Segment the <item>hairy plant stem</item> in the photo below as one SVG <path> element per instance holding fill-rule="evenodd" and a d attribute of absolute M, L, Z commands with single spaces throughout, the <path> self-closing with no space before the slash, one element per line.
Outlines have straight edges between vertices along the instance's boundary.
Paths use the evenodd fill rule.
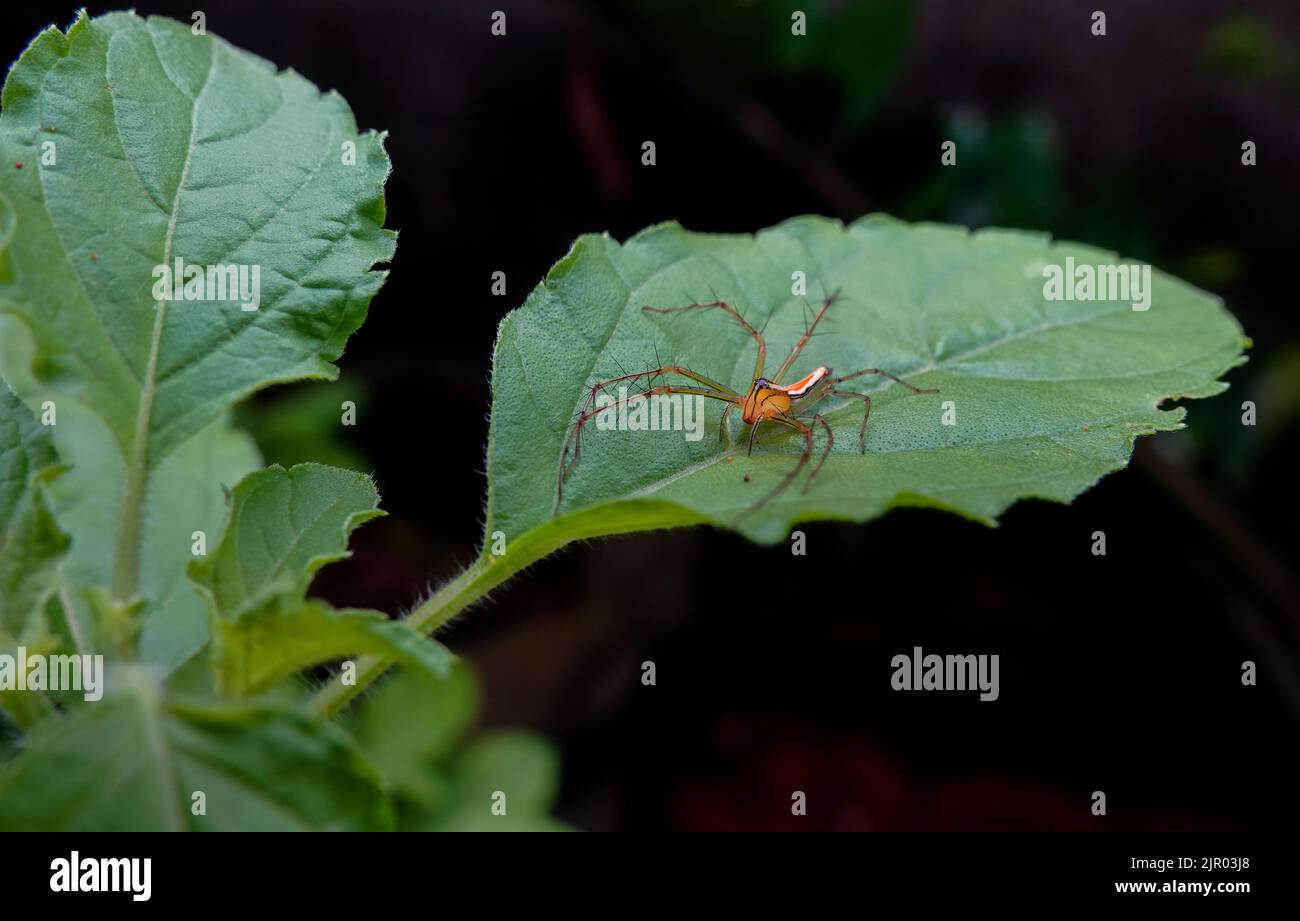
<path fill-rule="evenodd" d="M 135 595 L 138 582 L 145 502 L 148 485 L 148 441 L 154 389 L 151 382 L 155 379 L 162 330 L 165 320 L 165 305 L 159 304 L 156 312 L 152 343 L 146 375 L 147 384 L 141 396 L 134 437 L 132 454 L 127 459 L 112 574 L 112 592 L 115 599 L 124 602 L 128 601 Z"/>
<path fill-rule="evenodd" d="M 148 444 L 159 352 L 166 315 L 165 301 L 156 305 L 150 352 L 136 420 L 131 456 L 126 458 L 126 467 L 112 576 L 112 593 L 117 600 L 127 602 L 135 595 L 138 581 L 145 501 L 148 487 L 149 467 Z M 171 247 L 169 235 L 167 249 Z"/>
<path fill-rule="evenodd" d="M 551 519 L 529 531 L 509 545 L 508 552 L 496 557 L 485 548 L 478 559 L 460 574 L 421 603 L 405 617 L 403 622 L 424 635 L 433 633 L 462 611 L 520 571 L 572 542 L 593 537 L 706 523 L 705 519 L 672 503 L 646 499 L 641 501 L 619 503 L 617 507 L 597 506 Z M 358 658 L 354 684 L 345 684 L 337 677 L 318 691 L 308 704 L 309 711 L 320 716 L 332 716 L 381 676 L 395 661 L 376 655 L 368 655 Z"/>
<path fill-rule="evenodd" d="M 464 571 L 422 602 L 403 619 L 405 623 L 422 634 L 428 635 L 443 626 L 456 615 L 522 567 L 508 567 L 505 561 L 485 553 Z M 354 684 L 349 685 L 336 678 L 318 692 L 309 703 L 309 710 L 324 717 L 333 715 L 378 678 L 394 663 L 391 659 L 371 654 L 358 658 Z"/>

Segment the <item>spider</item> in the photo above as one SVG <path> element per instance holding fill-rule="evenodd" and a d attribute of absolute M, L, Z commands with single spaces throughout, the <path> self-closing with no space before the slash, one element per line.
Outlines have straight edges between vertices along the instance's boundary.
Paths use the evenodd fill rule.
<path fill-rule="evenodd" d="M 564 485 L 579 460 L 583 427 L 601 412 L 613 411 L 633 401 L 668 394 L 696 395 L 726 403 L 719 426 L 719 440 L 732 441 L 726 422 L 731 411 L 738 408 L 743 422 L 750 426 L 747 454 L 751 455 L 759 427 L 766 422 L 782 425 L 801 434 L 805 445 L 798 460 L 777 485 L 744 513 L 745 518 L 789 487 L 812 459 L 816 424 L 826 432 L 826 445 L 800 491 L 806 493 L 831 452 L 834 441 L 832 428 L 820 413 L 812 412 L 813 426 L 796 416 L 808 412 L 827 395 L 863 400 L 864 414 L 859 433 L 859 450 L 863 454 L 872 398 L 867 394 L 835 389 L 843 383 L 869 374 L 884 377 L 918 394 L 938 394 L 937 389 L 915 387 L 884 369 L 869 368 L 836 377 L 829 366 L 819 366 L 794 383 L 783 386 L 782 381 L 814 333 L 815 329 L 840 294 L 837 290 L 825 299 L 790 352 L 772 377 L 765 377 L 766 344 L 762 333 L 753 327 L 738 310 L 721 300 L 664 308 L 645 306 L 643 312 L 655 314 L 676 314 L 694 310 L 719 309 L 733 317 L 758 344 L 752 383 L 746 393 L 739 393 L 729 387 L 681 365 L 665 364 L 652 369 L 623 375 L 594 383 L 565 441 L 562 453 L 553 515 L 562 503 Z M 651 384 L 661 375 L 676 375 L 693 383 L 657 385 L 604 406 L 594 407 L 597 396 L 609 386 L 648 378 Z"/>

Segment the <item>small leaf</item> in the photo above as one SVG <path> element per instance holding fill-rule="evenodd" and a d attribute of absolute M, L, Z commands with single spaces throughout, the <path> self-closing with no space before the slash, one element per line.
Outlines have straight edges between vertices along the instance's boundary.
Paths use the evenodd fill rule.
<path fill-rule="evenodd" d="M 1042 269 L 1050 263 L 1110 264 L 1114 254 L 1025 232 L 907 224 L 874 215 L 846 227 L 827 219 L 800 217 L 753 236 L 688 233 L 674 223 L 652 227 L 622 245 L 606 237 L 584 236 L 500 328 L 494 359 L 487 534 L 502 531 L 510 548 L 496 569 L 514 571 L 569 540 L 630 530 L 707 523 L 734 528 L 759 543 L 779 542 L 796 522 L 818 519 L 867 521 L 897 506 L 933 506 L 991 524 L 1010 504 L 1026 497 L 1068 502 L 1104 475 L 1126 466 L 1137 436 L 1181 427 L 1184 407 L 1160 408 L 1164 400 L 1210 396 L 1227 388 L 1218 376 L 1241 362 L 1245 337 L 1218 299 L 1153 270 L 1149 310 L 1134 310 L 1130 301 L 1047 300 Z M 717 441 L 722 404 L 706 400 L 704 424 L 690 441 L 682 431 L 601 431 L 589 424 L 557 517 L 551 518 L 565 437 L 593 382 L 675 360 L 744 394 L 750 387 L 756 343 L 719 309 L 656 317 L 641 310 L 721 298 L 744 312 L 770 343 L 766 370 L 772 374 L 805 328 L 804 299 L 791 293 L 796 271 L 804 273 L 813 309 L 833 290 L 842 293 L 785 383 L 825 364 L 841 373 L 880 367 L 940 394 L 915 395 L 886 380 L 863 378 L 844 388 L 874 395 L 865 455 L 857 448 L 863 401 L 831 398 L 819 406 L 834 431 L 834 449 L 809 491 L 801 493 L 802 480 L 757 510 L 753 506 L 793 467 L 804 439 L 783 429 L 761 436 L 752 456 Z"/>
<path fill-rule="evenodd" d="M 507 794 L 508 810 L 544 814 L 552 807 L 558 792 L 560 771 L 558 755 L 549 741 L 535 733 L 521 730 L 497 730 L 485 734 L 474 740 L 458 757 L 454 775 L 464 797 L 477 803 L 480 797 L 486 803 L 493 792 L 500 791 Z"/>
<path fill-rule="evenodd" d="M 418 672 L 403 671 L 386 680 L 375 692 L 367 696 L 356 715 L 354 730 L 362 749 L 384 778 L 386 786 L 396 794 L 432 813 L 442 808 L 451 792 L 443 764 L 470 729 L 477 715 L 481 692 L 468 666 L 460 665 L 445 680 L 433 681 Z"/>
<path fill-rule="evenodd" d="M 20 642 L 33 642 L 46 635 L 50 628 L 43 616 L 44 605 L 57 588 L 57 569 L 71 542 L 51 515 L 45 485 L 58 471 L 57 458 L 48 433 L 9 389 L 0 383 L 0 648 Z"/>
<path fill-rule="evenodd" d="M 378 508 L 379 496 L 371 480 L 362 474 L 316 464 L 302 464 L 287 471 L 277 465 L 246 476 L 232 491 L 229 516 L 219 542 L 207 557 L 190 564 L 189 577 L 206 591 L 214 606 L 214 614 L 231 621 L 282 594 L 302 598 L 319 567 L 347 557 L 348 536 L 361 524 L 383 514 Z"/>
<path fill-rule="evenodd" d="M 55 699 L 79 697 L 81 692 L 46 691 L 12 687 L 0 687 L 0 714 L 6 714 L 18 727 L 28 732 L 34 731 L 40 723 L 57 714 Z M 14 672 L 22 668 L 23 657 L 47 656 L 59 653 L 62 645 L 61 640 L 49 634 L 40 634 L 33 638 L 24 639 L 20 642 L 0 640 L 0 656 L 9 657 L 16 665 Z M 14 678 L 15 674 L 11 673 L 9 677 Z"/>
<path fill-rule="evenodd" d="M 559 788 L 559 758 L 553 746 L 544 738 L 534 733 L 520 730 L 499 730 L 476 737 L 458 757 L 452 773 L 454 808 L 440 816 L 428 818 L 419 828 L 426 830 L 454 831 L 565 831 L 568 826 L 548 816 Z M 495 803 L 504 804 L 505 814 L 493 813 Z"/>
<path fill-rule="evenodd" d="M 248 475 L 232 491 L 227 523 L 219 541 L 206 558 L 192 562 L 188 574 L 208 602 L 214 628 L 211 661 L 219 692 L 243 696 L 261 691 L 306 668 L 348 655 L 374 653 L 400 661 L 439 678 L 447 674 L 454 657 L 445 647 L 379 612 L 333 608 L 324 602 L 304 600 L 313 575 L 324 564 L 347 557 L 348 536 L 357 526 L 380 515 L 377 492 L 368 476 L 312 463 L 287 469 L 276 466 Z"/>
<path fill-rule="evenodd" d="M 394 796 L 399 829 L 411 831 L 465 830 L 500 831 L 550 831 L 567 829 L 548 815 L 559 788 L 559 757 L 553 745 L 533 732 L 499 729 L 464 740 L 475 720 L 481 691 L 470 667 L 461 665 L 445 681 L 433 682 L 417 672 L 400 672 L 366 697 L 351 721 L 363 751 L 384 777 L 385 786 Z"/>
<path fill-rule="evenodd" d="M 30 494 L 32 477 L 37 473 L 58 463 L 58 458 L 47 427 L 41 426 L 33 415 L 7 387 L 0 386 L 0 533 L 8 533 Z"/>
<path fill-rule="evenodd" d="M 258 464 L 252 442 L 223 421 L 233 403 L 270 384 L 306 378 L 334 379 L 336 361 L 386 276 L 372 267 L 391 258 L 396 235 L 384 229 L 383 183 L 390 167 L 378 133 L 359 133 L 345 101 L 294 74 L 175 21 L 114 13 L 92 19 L 82 14 L 66 34 L 52 28 L 41 33 L 13 67 L 4 85 L 0 122 L 0 284 L 0 372 L 30 407 L 49 400 L 57 406 L 56 447 L 72 471 L 55 485 L 56 516 L 75 538 L 66 572 L 72 602 L 81 606 L 83 586 L 108 586 L 119 601 L 147 600 L 141 653 L 171 666 L 192 653 L 204 640 L 202 606 L 182 575 L 193 531 L 215 532 L 221 522 L 222 491 Z M 178 259 L 190 267 L 242 266 L 251 291 L 256 267 L 260 297 L 229 296 L 214 285 L 197 299 L 155 300 L 160 268 L 174 270 Z"/>
<path fill-rule="evenodd" d="M 17 723 L 0 710 L 0 769 L 20 754 L 23 737 L 23 734 Z"/>
<path fill-rule="evenodd" d="M 242 696 L 262 691 L 304 669 L 348 655 L 374 653 L 411 666 L 437 678 L 447 676 L 456 657 L 442 645 L 411 630 L 409 626 L 374 610 L 336 609 L 320 601 L 287 602 L 276 600 L 233 621 L 219 621 L 215 627 L 212 655 L 217 687 L 222 693 Z"/>
<path fill-rule="evenodd" d="M 383 830 L 392 826 L 391 808 L 379 789 L 378 777 L 339 729 L 296 712 L 267 706 L 226 707 L 165 701 L 144 671 L 130 667 L 110 676 L 112 693 L 94 705 L 87 705 L 33 738 L 27 752 L 0 770 L 0 830 L 100 831 L 151 830 Z M 202 793 L 205 815 L 194 815 L 195 793 Z"/>

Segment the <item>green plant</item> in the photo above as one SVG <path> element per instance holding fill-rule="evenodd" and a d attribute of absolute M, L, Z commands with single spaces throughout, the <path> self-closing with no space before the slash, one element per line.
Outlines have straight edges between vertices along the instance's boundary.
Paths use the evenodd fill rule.
<path fill-rule="evenodd" d="M 1151 272 L 1150 309 L 1134 310 L 1131 301 L 1044 300 L 1044 267 L 1074 259 L 1078 265 L 1115 264 L 1114 254 L 1025 232 L 907 224 L 874 215 L 846 227 L 824 218 L 797 218 L 753 236 L 688 233 L 674 223 L 650 228 L 621 245 L 605 236 L 583 236 L 500 328 L 494 354 L 492 411 L 488 451 L 488 511 L 483 552 L 467 570 L 412 611 L 406 621 L 423 633 L 435 629 L 511 575 L 573 541 L 633 531 L 703 524 L 734 528 L 761 544 L 781 541 L 799 521 L 829 519 L 864 522 L 900 506 L 930 506 L 988 524 L 1022 497 L 1067 502 L 1128 462 L 1137 436 L 1182 427 L 1184 407 L 1162 408 L 1165 400 L 1212 396 L 1228 386 L 1217 378 L 1240 362 L 1247 339 L 1217 299 L 1159 272 Z M 809 493 L 791 488 L 750 516 L 743 513 L 788 470 L 803 443 L 797 436 L 772 438 L 750 458 L 715 441 L 719 409 L 709 416 L 697 443 L 670 432 L 654 439 L 591 431 L 558 513 L 551 515 L 564 435 L 592 382 L 680 355 L 696 370 L 744 392 L 753 363 L 753 341 L 720 310 L 666 321 L 644 314 L 641 305 L 672 305 L 704 291 L 748 308 L 777 356 L 804 331 L 797 272 L 811 289 L 845 293 L 806 358 L 838 368 L 886 367 L 940 391 L 939 397 L 915 397 L 886 382 L 876 386 L 867 454 L 857 453 L 858 401 L 828 406 L 836 447 Z M 312 706 L 332 713 L 358 690 L 334 684 L 321 690 Z M 387 667 L 382 656 L 361 659 L 361 687 Z"/>
<path fill-rule="evenodd" d="M 801 217 L 753 236 L 693 234 L 667 223 L 622 243 L 586 235 L 501 326 L 494 354 L 486 535 L 479 559 L 400 621 L 306 597 L 313 572 L 346 554 L 350 531 L 379 514 L 376 488 L 365 475 L 315 464 L 264 468 L 250 439 L 227 418 L 234 403 L 273 383 L 338 376 L 333 363 L 364 318 L 396 239 L 384 224 L 382 135 L 358 133 L 345 102 L 217 40 L 170 21 L 115 14 L 41 33 L 11 70 L 0 102 L 0 372 L 13 392 L 0 388 L 0 652 L 102 653 L 111 661 L 103 700 L 90 704 L 73 692 L 0 692 L 0 828 L 478 828 L 498 791 L 512 797 L 508 821 L 484 826 L 544 827 L 555 788 L 554 754 L 535 737 L 505 733 L 464 741 L 474 693 L 449 652 L 429 636 L 454 615 L 523 568 L 579 538 L 708 523 L 772 544 L 803 520 L 867 521 L 896 506 L 932 505 L 988 524 L 1021 497 L 1068 501 L 1127 462 L 1137 435 L 1180 427 L 1185 411 L 1162 400 L 1216 394 L 1247 343 L 1216 299 L 1156 272 L 1145 312 L 1120 299 L 1080 302 L 1043 299 L 1043 267 L 1066 259 L 1113 264 L 1113 255 L 1036 235 L 866 219 L 852 225 Z M 711 414 L 702 441 L 592 433 L 557 514 L 552 514 L 562 441 L 591 381 L 669 354 L 743 391 L 753 342 L 719 315 L 655 319 L 639 310 L 711 291 L 749 309 L 777 351 L 801 333 L 800 286 L 847 295 L 806 357 L 844 369 L 879 365 L 940 389 L 940 396 L 898 400 L 898 387 L 878 386 L 867 453 L 856 453 L 861 404 L 826 406 L 837 447 L 811 491 L 789 490 L 737 524 L 740 514 L 786 471 L 799 444 L 787 437 L 765 437 L 752 458 L 718 446 Z M 158 300 L 155 269 L 181 259 L 192 265 L 258 265 L 266 285 L 255 311 L 197 288 L 195 299 Z M 397 662 L 406 669 L 340 723 L 328 719 Z M 304 674 L 339 659 L 346 664 L 310 696 Z M 84 795 L 106 773 L 117 778 L 111 794 Z"/>
<path fill-rule="evenodd" d="M 0 368 L 7 383 L 0 393 L 0 655 L 104 655 L 109 661 L 102 701 L 61 689 L 0 691 L 9 764 L 0 780 L 0 828 L 386 828 L 394 822 L 391 793 L 348 733 L 301 710 L 294 678 L 308 668 L 366 651 L 442 679 L 454 659 L 443 646 L 376 611 L 340 610 L 305 595 L 315 570 L 346 555 L 348 533 L 379 513 L 377 491 L 365 475 L 313 464 L 262 469 L 252 440 L 227 420 L 232 405 L 260 388 L 300 378 L 335 379 L 334 363 L 385 277 L 373 267 L 392 257 L 396 235 L 384 227 L 383 185 L 390 166 L 378 133 L 359 133 L 342 98 L 171 20 L 112 14 L 39 34 L 4 83 L 0 132 Z M 160 270 L 198 265 L 179 298 Z M 226 291 L 215 288 L 205 266 L 236 266 Z M 86 784 L 107 773 L 117 778 L 111 787 Z"/>
<path fill-rule="evenodd" d="M 398 829 L 412 831 L 459 830 L 500 830 L 529 831 L 562 830 L 564 826 L 547 816 L 559 788 L 559 761 L 552 747 L 538 735 L 517 730 L 498 730 L 468 737 L 478 709 L 480 689 L 472 670 L 460 666 L 445 679 L 434 679 L 415 671 L 403 671 L 361 701 L 347 722 L 385 782 L 393 801 Z M 485 807 L 498 791 L 509 791 L 508 812 L 497 816 Z"/>

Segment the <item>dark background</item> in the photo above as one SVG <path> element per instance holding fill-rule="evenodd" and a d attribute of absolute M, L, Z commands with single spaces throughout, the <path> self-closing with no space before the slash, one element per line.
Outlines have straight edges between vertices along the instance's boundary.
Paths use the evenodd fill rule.
<path fill-rule="evenodd" d="M 879 209 L 907 218 L 1032 228 L 1120 250 L 1223 296 L 1256 344 L 1224 396 L 1190 403 L 1189 430 L 1141 440 L 1134 463 L 1067 506 L 1025 501 L 992 530 L 932 511 L 901 510 L 867 526 L 809 525 L 804 558 L 703 529 L 583 544 L 542 563 L 457 622 L 444 638 L 477 666 L 485 685 L 484 725 L 531 725 L 556 741 L 565 763 L 559 817 L 590 829 L 1293 829 L 1300 814 L 1300 592 L 1296 587 L 1300 370 L 1294 222 L 1300 210 L 1300 6 L 1289 0 L 1069 0 L 801 2 L 427 2 L 203 2 L 209 31 L 345 95 L 363 127 L 390 130 L 389 225 L 402 231 L 392 275 L 341 362 L 342 380 L 265 393 L 241 413 L 271 460 L 343 462 L 376 473 L 389 515 L 354 536 L 355 557 L 324 572 L 315 589 L 336 602 L 400 611 L 474 555 L 481 529 L 490 360 L 496 326 L 582 232 L 607 230 L 619 239 L 666 218 L 696 230 L 749 232 L 805 212 L 850 218 Z M 920 644 L 926 651 L 1000 654 L 1001 699 L 891 692 L 889 659 Z M 45 24 L 70 24 L 73 6 L 8 4 L 0 15 L 6 62 Z M 198 1 L 136 5 L 188 22 Z M 336 426 L 342 394 L 361 407 L 355 430 Z M 809 36 L 790 37 L 790 10 L 808 11 Z M 958 141 L 958 167 L 939 167 L 940 143 Z M 790 791 L 808 793 L 808 817 L 790 816 Z M 490 36 L 490 12 L 507 12 L 507 37 Z M 1241 663 L 1259 664 L 1259 687 L 1241 686 Z M 658 686 L 640 686 L 641 661 L 656 661 Z M 1107 792 L 1108 816 L 1090 815 L 1091 791 Z M 490 296 L 490 274 L 507 272 L 508 296 Z M 1259 425 L 1240 425 L 1244 399 L 1258 403 Z M 658 165 L 639 164 L 643 140 L 656 141 Z M 1090 34 L 1095 8 L 1108 12 L 1106 37 Z M 1258 166 L 1241 165 L 1242 141 L 1258 144 Z M 1106 531 L 1108 555 L 1092 556 L 1093 531 Z"/>

